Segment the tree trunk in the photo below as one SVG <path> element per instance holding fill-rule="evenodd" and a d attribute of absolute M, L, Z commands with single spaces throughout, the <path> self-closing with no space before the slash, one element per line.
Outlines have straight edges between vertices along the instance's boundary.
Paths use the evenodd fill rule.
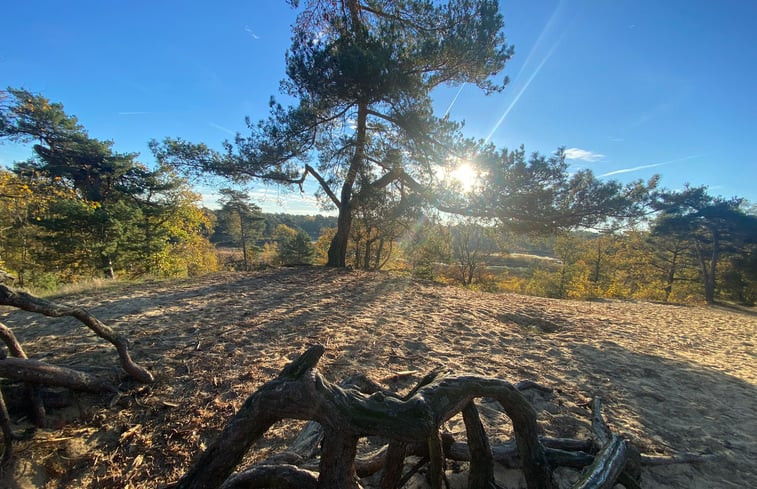
<path fill-rule="evenodd" d="M 369 226 L 368 231 L 368 236 L 366 240 L 365 248 L 364 253 L 364 270 L 371 270 L 371 256 L 373 239 L 370 236 L 371 232 L 371 228 Z"/>
<path fill-rule="evenodd" d="M 675 248 L 672 252 L 670 263 L 666 279 L 666 285 L 664 290 L 665 294 L 665 299 L 663 300 L 667 303 L 672 292 L 672 288 L 675 281 L 678 263 L 679 248 L 677 243 Z"/>
<path fill-rule="evenodd" d="M 713 241 L 712 248 L 713 246 L 709 267 L 709 274 L 706 278 L 705 287 L 705 298 L 706 302 L 711 304 L 715 302 L 716 278 L 716 271 L 719 258 L 719 242 L 717 233 L 714 233 Z"/>
<path fill-rule="evenodd" d="M 368 107 L 366 103 L 360 102 L 358 108 L 356 127 L 356 133 L 355 152 L 351 160 L 350 165 L 341 190 L 337 229 L 328 251 L 328 260 L 325 266 L 346 268 L 346 258 L 352 220 L 352 189 L 360 167 L 363 163 L 365 150 L 367 125 L 367 115 Z"/>
<path fill-rule="evenodd" d="M 240 224 L 240 231 L 242 248 L 243 254 L 244 270 L 249 272 L 249 263 L 247 247 L 247 231 L 245 225 L 244 217 L 241 212 L 239 212 Z"/>
<path fill-rule="evenodd" d="M 111 257 L 109 255 L 103 254 L 102 257 L 102 263 L 103 271 L 106 277 L 106 278 L 113 279 L 115 278 L 115 274 L 113 268 Z"/>
<path fill-rule="evenodd" d="M 716 269 L 719 256 L 719 242 L 717 233 L 713 232 L 712 241 L 712 249 L 709 257 L 705 255 L 705 249 L 699 240 L 695 239 L 696 250 L 699 261 L 702 274 L 704 290 L 705 301 L 710 304 L 714 303 L 715 297 L 716 275 Z"/>

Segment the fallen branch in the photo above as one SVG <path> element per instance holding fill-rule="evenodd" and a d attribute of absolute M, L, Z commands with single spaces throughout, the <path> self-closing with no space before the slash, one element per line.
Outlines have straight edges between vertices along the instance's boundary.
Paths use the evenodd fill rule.
<path fill-rule="evenodd" d="M 28 399 L 32 415 L 32 419 L 36 427 L 41 428 L 45 428 L 45 421 L 46 413 L 39 385 L 30 384 L 26 384 L 26 391 L 23 396 Z M 0 338 L 7 347 L 11 356 L 23 359 L 28 358 L 22 347 L 16 338 L 12 330 L 4 324 L 0 322 Z"/>
<path fill-rule="evenodd" d="M 60 317 L 69 316 L 75 318 L 88 327 L 98 336 L 114 345 L 119 356 L 122 368 L 135 380 L 145 383 L 152 383 L 154 378 L 148 370 L 134 362 L 131 358 L 125 338 L 115 332 L 84 309 L 55 303 L 34 296 L 30 294 L 12 289 L 0 283 L 0 305 L 7 305 L 52 317 Z"/>
<path fill-rule="evenodd" d="M 0 359 L 0 377 L 10 378 L 32 383 L 65 387 L 75 390 L 97 393 L 108 392 L 116 392 L 115 387 L 107 381 L 87 373 L 63 367 L 53 365 L 33 359 L 11 358 Z"/>
<path fill-rule="evenodd" d="M 615 484 L 626 465 L 628 459 L 627 442 L 616 435 L 611 435 L 610 440 L 597 455 L 593 463 L 589 467 L 586 472 L 577 483 L 572 486 L 572 489 L 611 489 Z"/>

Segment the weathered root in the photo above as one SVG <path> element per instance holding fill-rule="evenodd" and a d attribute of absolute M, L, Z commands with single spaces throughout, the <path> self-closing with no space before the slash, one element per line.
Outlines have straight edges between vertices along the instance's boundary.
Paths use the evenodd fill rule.
<path fill-rule="evenodd" d="M 133 378 L 139 382 L 148 383 L 153 382 L 154 378 L 149 371 L 132 360 L 129 352 L 126 339 L 114 331 L 84 309 L 60 304 L 45 300 L 24 292 L 15 290 L 0 284 L 0 305 L 7 305 L 52 317 L 59 317 L 70 316 L 77 319 L 92 330 L 98 336 L 114 345 L 119 356 L 122 368 Z"/>
<path fill-rule="evenodd" d="M 36 427 L 41 428 L 45 428 L 45 418 L 46 414 L 41 392 L 41 386 L 33 384 L 27 384 L 25 396 L 28 400 L 31 407 L 32 419 Z M 11 329 L 2 323 L 0 323 L 0 338 L 6 346 L 13 357 L 24 359 L 28 358 L 25 352 Z"/>
<path fill-rule="evenodd" d="M 263 435 L 274 422 L 286 418 L 316 420 L 324 429 L 323 452 L 321 458 L 320 483 L 322 487 L 356 488 L 354 462 L 358 437 L 374 435 L 409 443 L 426 440 L 430 449 L 432 486 L 441 487 L 443 476 L 443 452 L 439 430 L 442 423 L 464 408 L 473 398 L 486 396 L 498 400 L 513 422 L 518 449 L 529 489 L 552 488 L 551 472 L 537 435 L 535 411 L 512 385 L 501 380 L 476 377 L 444 377 L 436 373 L 423 379 L 408 399 L 404 400 L 377 392 L 370 396 L 329 383 L 314 368 L 324 351 L 322 346 L 318 345 L 311 348 L 284 369 L 278 378 L 264 385 L 247 399 L 240 410 L 228 423 L 221 434 L 194 462 L 189 471 L 177 484 L 180 488 L 218 488 L 229 476 L 254 441 Z"/>
<path fill-rule="evenodd" d="M 292 465 L 259 465 L 234 475 L 225 481 L 220 489 L 250 489 L 265 488 L 288 489 L 318 489 L 318 474 L 310 471 L 304 470 Z"/>
<path fill-rule="evenodd" d="M 629 488 L 639 488 L 640 464 L 644 461 L 632 445 L 610 431 L 601 415 L 599 400 L 594 403 L 593 423 L 594 440 L 538 438 L 535 412 L 516 387 L 502 380 L 470 376 L 450 377 L 436 371 L 426 376 L 404 398 L 386 390 L 363 376 L 354 376 L 335 386 L 325 380 L 315 368 L 325 349 L 317 344 L 286 367 L 277 378 L 265 384 L 249 397 L 215 440 L 194 461 L 185 476 L 174 485 L 179 488 L 256 487 L 304 487 L 346 489 L 360 489 L 359 478 L 384 469 L 379 486 L 383 489 L 401 488 L 423 465 L 429 464 L 427 476 L 432 488 L 441 489 L 446 484 L 444 468 L 446 458 L 470 461 L 469 487 L 497 489 L 492 469 L 494 461 L 522 469 L 528 489 L 553 488 L 552 467 L 567 466 L 586 469 L 574 489 L 612 488 L 617 480 Z M 268 459 L 314 467 L 307 460 L 317 452 L 317 441 L 323 439 L 318 475 L 289 465 L 259 466 L 229 477 L 253 442 L 264 435 L 273 423 L 286 418 L 311 420 L 289 450 L 280 456 Z M 473 399 L 486 396 L 497 401 L 513 423 L 515 440 L 504 445 L 490 446 Z M 449 435 L 440 433 L 440 428 L 445 421 L 462 411 L 468 443 L 458 443 Z M 389 444 L 362 458 L 357 457 L 357 440 L 365 435 L 390 439 Z M 411 454 L 421 459 L 403 475 L 405 458 Z M 530 382 L 517 384 L 521 389 L 549 389 Z M 243 476 L 252 482 L 241 483 Z"/>

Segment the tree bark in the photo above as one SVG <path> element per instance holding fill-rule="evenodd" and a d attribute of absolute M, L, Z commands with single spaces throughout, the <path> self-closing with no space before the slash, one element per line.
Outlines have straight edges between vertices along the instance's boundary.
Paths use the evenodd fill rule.
<path fill-rule="evenodd" d="M 468 447 L 471 455 L 470 468 L 468 483 L 468 488 L 496 489 L 499 487 L 496 483 L 494 477 L 494 463 L 491 448 L 477 409 L 473 401 L 471 401 L 464 407 L 462 412 L 468 441 Z"/>
<path fill-rule="evenodd" d="M 398 485 L 402 477 L 402 471 L 403 471 L 407 445 L 403 442 L 391 442 L 386 452 L 383 456 L 383 467 L 384 471 L 381 476 L 380 485 L 381 489 L 395 489 Z"/>
<path fill-rule="evenodd" d="M 368 108 L 366 103 L 360 102 L 358 108 L 356 126 L 356 133 L 355 152 L 352 157 L 348 171 L 341 189 L 340 204 L 337 225 L 337 231 L 334 236 L 328 251 L 328 260 L 325 266 L 346 268 L 346 258 L 352 219 L 352 207 L 353 201 L 352 190 L 360 167 L 363 163 L 365 150 L 367 126 L 367 116 Z"/>
<path fill-rule="evenodd" d="M 615 484 L 626 465 L 628 457 L 628 451 L 627 442 L 616 435 L 612 435 L 609 441 L 596 456 L 594 462 L 590 465 L 585 474 L 577 483 L 572 486 L 572 489 L 611 489 Z"/>

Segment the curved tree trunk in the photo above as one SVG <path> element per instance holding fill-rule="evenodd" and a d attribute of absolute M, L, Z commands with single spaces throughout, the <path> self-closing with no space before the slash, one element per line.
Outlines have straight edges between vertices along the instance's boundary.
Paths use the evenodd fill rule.
<path fill-rule="evenodd" d="M 363 163 L 365 152 L 368 107 L 366 103 L 360 103 L 358 106 L 356 126 L 356 133 L 355 152 L 352 157 L 347 174 L 341 190 L 340 203 L 337 226 L 337 231 L 333 238 L 328 251 L 328 260 L 325 266 L 346 268 L 346 258 L 352 220 L 352 192 L 354 183 L 357 177 L 359 168 Z"/>

